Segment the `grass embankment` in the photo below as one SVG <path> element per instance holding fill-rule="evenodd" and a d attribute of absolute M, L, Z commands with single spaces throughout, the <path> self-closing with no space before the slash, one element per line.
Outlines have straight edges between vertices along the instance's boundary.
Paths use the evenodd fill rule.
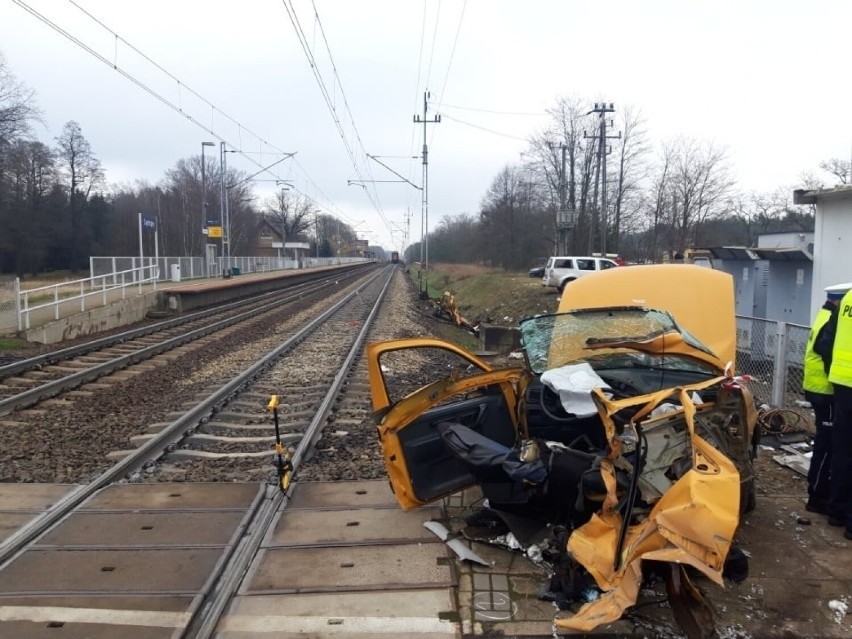
<path fill-rule="evenodd" d="M 34 275 L 21 278 L 20 285 L 21 290 L 31 290 L 42 287 L 59 285 L 58 297 L 62 299 L 80 294 L 80 284 L 66 285 L 67 282 L 79 279 L 68 272 L 62 271 L 44 274 Z M 15 315 L 15 299 L 14 276 L 0 276 L 0 315 L 3 319 L 0 323 L 4 331 L 8 328 L 10 333 L 15 329 L 10 327 L 16 326 Z M 14 337 L 0 336 L 0 352 L 27 350 L 30 346 L 25 340 Z M 52 289 L 28 295 L 27 302 L 30 307 L 52 301 L 56 297 Z"/>
<path fill-rule="evenodd" d="M 0 351 L 19 350 L 27 347 L 28 343 L 24 340 L 19 338 L 13 337 L 0 337 Z"/>
<path fill-rule="evenodd" d="M 558 296 L 555 289 L 541 286 L 541 278 L 529 278 L 527 272 L 508 272 L 501 269 L 468 264 L 431 263 L 428 272 L 422 272 L 416 265 L 411 267 L 410 273 L 415 283 L 419 283 L 422 291 L 428 284 L 428 295 L 434 299 L 439 298 L 447 290 L 454 295 L 458 311 L 473 324 L 485 323 L 506 326 L 516 326 L 521 319 L 532 315 L 556 311 Z"/>

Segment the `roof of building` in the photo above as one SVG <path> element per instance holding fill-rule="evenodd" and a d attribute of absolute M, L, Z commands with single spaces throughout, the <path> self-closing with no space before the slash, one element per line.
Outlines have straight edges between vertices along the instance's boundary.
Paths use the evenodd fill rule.
<path fill-rule="evenodd" d="M 794 200 L 794 204 L 815 204 L 822 200 L 831 200 L 852 199 L 852 184 L 840 184 L 830 188 L 809 190 L 803 189 L 797 189 L 793 191 Z"/>

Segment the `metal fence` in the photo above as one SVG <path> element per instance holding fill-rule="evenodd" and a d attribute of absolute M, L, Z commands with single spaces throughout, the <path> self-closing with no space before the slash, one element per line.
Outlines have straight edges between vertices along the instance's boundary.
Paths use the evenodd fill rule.
<path fill-rule="evenodd" d="M 750 386 L 756 398 L 760 401 L 774 407 L 794 407 L 797 401 L 804 401 L 802 386 L 804 353 L 810 330 L 808 326 L 749 317 L 737 316 L 737 356 L 736 369 L 738 373 L 750 375 L 753 379 Z"/>
<path fill-rule="evenodd" d="M 303 257 L 298 260 L 286 257 L 231 256 L 227 262 L 219 256 L 214 262 L 202 257 L 136 257 L 90 257 L 90 277 L 109 275 L 143 266 L 158 266 L 158 282 L 200 278 L 221 277 L 225 272 L 260 273 L 281 270 L 346 264 L 364 262 L 366 258 L 354 257 Z"/>
<path fill-rule="evenodd" d="M 69 281 L 65 281 L 29 289 L 21 289 L 20 280 L 15 278 L 14 292 L 18 331 L 31 329 L 31 314 L 41 309 L 49 309 L 52 320 L 58 320 L 63 314 L 84 312 L 88 309 L 104 306 L 118 299 L 126 299 L 129 288 L 136 288 L 140 294 L 145 284 L 152 284 L 156 287 L 157 277 L 156 265 L 149 265 L 129 270 Z"/>
<path fill-rule="evenodd" d="M 0 281 L 0 334 L 9 334 L 32 328 L 34 310 L 38 311 L 40 317 L 49 321 L 106 305 L 128 296 L 141 294 L 163 282 L 218 277 L 226 276 L 301 268 L 330 266 L 366 262 L 366 258 L 352 257 L 331 257 L 327 258 L 305 257 L 298 260 L 284 257 L 261 257 L 241 256 L 231 257 L 226 264 L 221 258 L 211 262 L 202 257 L 131 257 L 90 257 L 90 277 L 58 282 L 25 290 L 18 278 Z"/>
<path fill-rule="evenodd" d="M 810 328 L 802 325 L 742 316 L 736 316 L 737 342 L 736 371 L 754 378 L 749 385 L 758 401 L 774 407 L 793 407 L 803 400 L 802 383 L 804 352 Z M 137 286 L 140 278 L 150 282 L 154 277 L 160 282 L 172 279 L 171 267 L 178 264 L 181 278 L 222 277 L 223 265 L 217 262 L 213 265 L 214 273 L 207 275 L 210 268 L 201 257 L 185 258 L 161 257 L 157 262 L 158 269 L 151 270 L 155 258 L 144 258 L 146 268 L 141 272 L 133 270 L 141 265 L 139 257 L 94 257 L 90 259 L 92 277 L 51 287 L 41 287 L 46 298 L 40 306 L 55 305 L 58 313 L 60 303 L 82 304 L 84 308 L 106 302 L 104 293 L 111 288 Z M 294 259 L 249 257 L 231 257 L 231 263 L 245 273 L 304 267 L 313 267 L 360 262 L 364 258 L 303 258 L 300 265 Z M 17 280 L 0 283 L 0 289 L 14 285 L 14 296 L 0 296 L 0 330 L 20 330 L 28 326 L 28 313 L 22 312 L 26 307 L 31 311 L 36 307 L 30 304 L 37 289 L 21 292 Z M 31 296 L 25 301 L 24 295 Z"/>

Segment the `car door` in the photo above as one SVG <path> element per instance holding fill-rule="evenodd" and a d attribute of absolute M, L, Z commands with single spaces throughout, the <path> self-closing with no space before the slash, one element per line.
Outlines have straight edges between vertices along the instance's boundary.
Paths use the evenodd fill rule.
<path fill-rule="evenodd" d="M 446 446 L 441 436 L 442 424 L 461 424 L 504 447 L 514 447 L 518 438 L 518 398 L 530 375 L 522 368 L 492 370 L 487 363 L 453 343 L 433 338 L 413 338 L 368 344 L 366 351 L 375 423 L 390 481 L 398 501 L 405 510 L 416 508 L 478 483 L 481 478 L 473 474 L 469 466 Z M 419 383 L 410 379 L 411 362 L 421 362 L 415 368 L 421 371 L 430 371 L 435 380 L 412 391 Z"/>

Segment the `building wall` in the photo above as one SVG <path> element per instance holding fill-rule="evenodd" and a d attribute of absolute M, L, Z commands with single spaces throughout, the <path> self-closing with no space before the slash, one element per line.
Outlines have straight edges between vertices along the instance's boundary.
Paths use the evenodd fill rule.
<path fill-rule="evenodd" d="M 758 243 L 757 248 L 775 249 L 782 248 L 795 248 L 812 252 L 812 246 L 814 242 L 814 234 L 802 232 L 787 232 L 783 233 L 773 233 L 761 234 L 758 238 Z"/>
<path fill-rule="evenodd" d="M 812 264 L 798 261 L 769 261 L 768 281 L 766 303 L 766 318 L 773 320 L 810 326 L 812 318 L 810 314 L 812 271 Z"/>
<path fill-rule="evenodd" d="M 829 198 L 818 197 L 815 227 L 813 281 L 810 299 L 810 319 L 814 317 L 824 301 L 824 288 L 831 285 L 852 281 L 852 261 L 845 259 L 852 249 L 852 191 L 848 194 Z"/>
<path fill-rule="evenodd" d="M 714 268 L 730 274 L 733 279 L 735 299 L 735 311 L 736 315 L 748 317 L 759 317 L 763 309 L 758 308 L 758 301 L 756 297 L 756 284 L 759 280 L 760 274 L 759 261 L 749 260 L 713 259 Z"/>

